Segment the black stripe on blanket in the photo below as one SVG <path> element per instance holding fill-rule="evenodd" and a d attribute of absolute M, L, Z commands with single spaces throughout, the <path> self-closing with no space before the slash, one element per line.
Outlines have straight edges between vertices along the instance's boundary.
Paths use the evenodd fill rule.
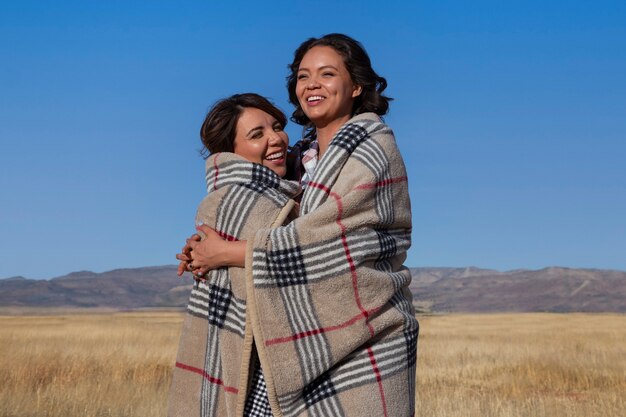
<path fill-rule="evenodd" d="M 231 290 L 226 288 L 211 284 L 206 284 L 206 291 L 199 290 L 199 283 L 195 283 L 192 291 L 194 296 L 190 297 L 188 312 L 195 316 L 199 316 L 206 319 L 210 323 L 220 328 L 223 328 L 233 295 Z M 205 299 L 200 298 L 198 293 L 203 293 L 207 295 Z M 198 310 L 204 310 L 204 313 L 198 313 Z"/>
<path fill-rule="evenodd" d="M 319 377 L 314 383 L 314 387 L 301 392 L 297 394 L 293 392 L 280 397 L 279 401 L 284 408 L 284 415 L 296 415 L 304 409 L 308 409 L 314 404 L 321 401 L 334 399 L 337 394 L 364 385 L 374 383 L 379 379 L 384 380 L 411 366 L 406 359 L 407 345 L 404 335 L 381 343 L 370 346 L 372 355 L 376 358 L 378 372 L 373 372 L 371 364 L 371 358 L 366 350 L 357 353 L 349 356 Z"/>
<path fill-rule="evenodd" d="M 279 185 L 280 179 L 276 173 L 265 167 L 261 165 L 257 164 L 253 164 L 252 175 L 252 183 L 266 184 L 269 187 L 277 189 Z"/>
<path fill-rule="evenodd" d="M 209 303 L 213 302 L 210 298 L 208 285 L 204 282 L 196 282 L 192 290 L 187 308 L 188 313 L 196 317 L 208 320 Z M 234 296 L 231 297 L 224 322 L 223 329 L 233 332 L 242 337 L 244 336 L 246 307 L 245 301 L 241 300 Z"/>
<path fill-rule="evenodd" d="M 322 281 L 333 278 L 338 274 L 348 272 L 351 266 L 344 261 L 345 249 L 344 242 L 335 238 L 330 239 L 311 245 L 300 246 L 294 243 L 294 248 L 289 248 L 289 242 L 296 242 L 291 238 L 277 243 L 269 255 L 258 253 L 253 254 L 253 267 L 262 272 L 265 266 L 272 272 L 280 272 L 280 278 L 278 282 L 273 274 L 259 274 L 254 281 L 257 286 L 264 287 L 277 285 L 281 286 L 305 284 L 315 281 Z M 377 263 L 376 268 L 382 271 L 391 270 L 391 265 L 384 261 L 397 255 L 398 251 L 405 251 L 410 245 L 410 241 L 405 230 L 366 230 L 362 232 L 354 232 L 346 237 L 346 244 L 350 249 L 351 258 L 357 265 L 372 259 Z M 287 230 L 291 226 L 287 226 L 283 229 Z M 275 235 L 270 231 L 271 236 Z"/>
<path fill-rule="evenodd" d="M 350 154 L 354 151 L 361 142 L 368 136 L 368 132 L 363 126 L 356 124 L 347 124 L 338 132 L 332 141 L 331 145 L 340 147 L 346 150 Z"/>

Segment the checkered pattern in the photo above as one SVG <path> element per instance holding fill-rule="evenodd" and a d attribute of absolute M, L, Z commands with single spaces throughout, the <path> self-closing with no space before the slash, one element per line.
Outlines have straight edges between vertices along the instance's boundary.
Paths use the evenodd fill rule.
<path fill-rule="evenodd" d="M 228 289 L 219 287 L 215 285 L 208 285 L 208 308 L 207 319 L 209 323 L 218 327 L 219 328 L 223 328 L 225 319 L 232 296 L 232 292 Z"/>
<path fill-rule="evenodd" d="M 275 398 L 284 417 L 312 415 L 329 416 L 410 416 L 414 411 L 417 326 L 408 288 L 411 274 L 402 264 L 410 245 L 411 219 L 406 172 L 391 131 L 375 114 L 363 114 L 354 118 L 341 128 L 321 160 L 302 197 L 299 217 L 287 226 L 261 231 L 255 235 L 251 270 L 255 301 L 248 313 L 252 321 L 270 398 Z"/>
<path fill-rule="evenodd" d="M 195 283 L 191 293 L 182 332 L 169 400 L 169 416 L 186 416 L 215 417 L 241 415 L 244 404 L 243 393 L 247 391 L 252 345 L 252 329 L 247 325 L 248 295 L 245 287 L 246 283 L 245 272 L 242 268 L 224 268 L 211 271 L 205 276 L 206 280 Z M 278 178 L 275 173 L 263 166 L 251 163 L 234 154 L 223 153 L 213 155 L 207 159 L 207 187 L 209 193 L 199 206 L 196 221 L 209 225 L 229 240 L 252 240 L 257 230 L 271 226 L 276 221 L 283 223 L 294 204 L 290 199 L 301 191 L 298 185 Z M 255 373 L 256 388 L 252 393 L 250 416 L 270 416 L 267 390 L 262 389 L 263 378 L 259 367 Z"/>
<path fill-rule="evenodd" d="M 209 193 L 223 187 L 231 185 L 239 185 L 258 190 L 274 189 L 279 191 L 278 195 L 282 200 L 287 199 L 296 195 L 300 192 L 301 188 L 296 182 L 282 180 L 278 175 L 268 168 L 256 163 L 252 163 L 242 158 L 229 153 L 215 153 L 207 160 L 206 169 L 206 176 L 207 190 Z"/>
<path fill-rule="evenodd" d="M 261 165 L 257 164 L 253 164 L 251 172 L 251 183 L 261 184 L 265 184 L 271 188 L 278 188 L 281 180 L 279 176 L 274 172 L 268 169 Z"/>
<path fill-rule="evenodd" d="M 369 136 L 369 132 L 364 126 L 354 123 L 350 124 L 345 124 L 335 136 L 332 141 L 332 146 L 344 149 L 350 155 L 359 145 L 359 144 Z"/>
<path fill-rule="evenodd" d="M 289 278 L 286 282 L 290 283 L 305 282 L 311 283 L 331 279 L 335 276 L 350 271 L 350 264 L 345 261 L 345 245 L 350 248 L 351 259 L 356 263 L 362 263 L 372 261 L 379 261 L 386 256 L 390 259 L 395 257 L 399 253 L 405 253 L 410 245 L 410 235 L 404 231 L 382 230 L 370 230 L 357 231 L 345 237 L 345 241 L 334 239 L 322 241 L 315 244 L 289 247 L 289 245 L 285 245 L 270 251 L 273 255 L 258 252 L 254 254 L 253 267 L 258 272 L 255 277 L 255 286 L 262 287 L 283 286 L 282 281 L 269 270 L 276 271 L 282 276 Z M 285 266 L 280 264 L 282 260 L 281 256 L 293 263 L 293 259 L 302 259 L 298 277 L 291 277 Z M 291 226 L 287 226 L 270 232 L 269 237 L 273 241 Z M 390 252 L 394 246 L 396 251 L 392 256 Z M 384 244 L 385 250 L 381 252 L 381 248 Z M 384 243 L 379 241 L 385 239 Z"/>
<path fill-rule="evenodd" d="M 234 297 L 231 290 L 205 281 L 196 281 L 194 283 L 187 308 L 187 313 L 205 320 L 221 329 L 234 332 L 242 337 L 244 336 L 245 316 L 245 301 Z"/>
<path fill-rule="evenodd" d="M 254 369 L 252 373 L 252 377 L 250 391 L 247 396 L 244 411 L 244 417 L 273 417 L 268 398 L 267 389 L 260 364 L 257 357 L 254 355 Z"/>
<path fill-rule="evenodd" d="M 299 247 L 297 246 L 284 250 L 272 250 L 268 255 L 268 262 L 269 272 L 276 281 L 278 286 L 303 285 L 307 282 L 303 258 Z"/>
<path fill-rule="evenodd" d="M 380 262 L 387 259 L 394 257 L 397 253 L 397 244 L 396 240 L 388 231 L 384 230 L 377 230 L 376 232 L 380 248 L 379 247 L 377 262 Z"/>

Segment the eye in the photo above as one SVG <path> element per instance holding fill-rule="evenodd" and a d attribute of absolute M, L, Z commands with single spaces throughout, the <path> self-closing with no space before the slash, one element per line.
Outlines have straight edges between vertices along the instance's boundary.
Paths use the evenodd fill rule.
<path fill-rule="evenodd" d="M 273 128 L 275 132 L 279 132 L 283 131 L 283 127 L 278 123 L 276 123 L 273 127 Z"/>
<path fill-rule="evenodd" d="M 256 131 L 255 131 L 251 137 L 251 139 L 259 139 L 263 137 L 263 135 L 262 131 L 258 130 Z"/>
<path fill-rule="evenodd" d="M 327 71 L 329 72 L 324 72 L 322 75 L 325 77 L 331 77 L 335 75 L 333 72 L 331 72 Z"/>
<path fill-rule="evenodd" d="M 307 78 L 307 75 L 305 74 L 298 74 L 297 76 L 297 80 L 302 80 Z"/>

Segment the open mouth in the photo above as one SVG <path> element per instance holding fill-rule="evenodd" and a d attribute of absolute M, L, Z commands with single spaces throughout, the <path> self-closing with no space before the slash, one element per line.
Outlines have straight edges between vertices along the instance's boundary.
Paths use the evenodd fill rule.
<path fill-rule="evenodd" d="M 284 151 L 278 151 L 280 152 L 275 152 L 268 155 L 266 155 L 265 159 L 269 161 L 274 161 L 282 159 L 284 157 L 285 153 Z"/>
<path fill-rule="evenodd" d="M 311 96 L 306 99 L 307 103 L 311 104 L 315 104 L 320 102 L 325 99 L 325 97 L 317 95 L 315 96 Z"/>

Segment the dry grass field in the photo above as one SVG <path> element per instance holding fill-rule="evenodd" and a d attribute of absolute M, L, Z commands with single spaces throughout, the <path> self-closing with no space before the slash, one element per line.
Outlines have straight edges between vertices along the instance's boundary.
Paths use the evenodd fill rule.
<path fill-rule="evenodd" d="M 421 330 L 418 359 L 417 400 L 417 416 L 441 417 L 470 416 L 492 417 L 555 416 L 589 417 L 598 416 L 626 417 L 626 315 L 547 314 L 494 314 L 490 315 L 453 315 L 420 317 Z M 176 312 L 104 313 L 97 314 L 76 314 L 0 316 L 0 417 L 87 416 L 144 417 L 165 416 L 168 387 L 183 314 Z"/>
<path fill-rule="evenodd" d="M 558 416 L 579 417 L 626 417 L 626 316 L 603 314 L 538 314 L 457 315 L 422 317 L 420 321 L 422 332 L 418 347 L 417 396 L 417 416 L 548 417 Z"/>

